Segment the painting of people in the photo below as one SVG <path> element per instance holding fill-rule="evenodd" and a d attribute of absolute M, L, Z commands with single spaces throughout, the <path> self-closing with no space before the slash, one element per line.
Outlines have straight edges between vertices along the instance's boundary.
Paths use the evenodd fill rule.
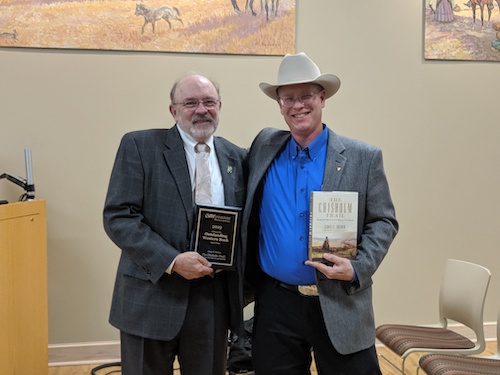
<path fill-rule="evenodd" d="M 485 61 L 500 61 L 500 0 L 424 0 L 425 6 L 425 59 L 434 60 L 462 60 Z"/>
<path fill-rule="evenodd" d="M 282 55 L 295 52 L 295 0 L 0 0 L 0 47 L 14 47 L 140 51 L 227 54 L 273 55 Z"/>

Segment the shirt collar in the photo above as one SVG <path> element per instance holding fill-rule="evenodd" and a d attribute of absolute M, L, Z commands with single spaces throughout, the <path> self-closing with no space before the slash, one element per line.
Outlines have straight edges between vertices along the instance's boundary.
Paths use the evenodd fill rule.
<path fill-rule="evenodd" d="M 195 153 L 194 150 L 195 147 L 198 142 L 194 140 L 192 136 L 184 131 L 180 126 L 176 124 L 178 130 L 184 145 L 185 149 L 190 153 Z M 214 144 L 213 135 L 205 142 L 210 148 L 210 150 L 214 150 Z"/>
<path fill-rule="evenodd" d="M 304 151 L 307 156 L 312 160 L 316 160 L 322 150 L 326 147 L 328 139 L 328 131 L 327 127 L 323 123 L 323 130 L 306 148 L 302 150 L 296 142 L 292 136 L 288 144 L 289 153 L 290 159 L 295 159 L 301 151 Z"/>

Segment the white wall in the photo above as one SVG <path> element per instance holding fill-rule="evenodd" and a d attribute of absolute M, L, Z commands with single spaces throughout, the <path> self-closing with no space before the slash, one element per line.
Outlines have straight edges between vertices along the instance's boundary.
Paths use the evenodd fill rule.
<path fill-rule="evenodd" d="M 498 254 L 500 214 L 499 122 L 500 67 L 498 63 L 464 62 L 431 62 L 423 60 L 423 6 L 421 1 L 367 1 L 299 0 L 297 6 L 297 51 L 305 51 L 325 71 L 337 74 L 343 82 L 339 93 L 327 102 L 323 120 L 337 132 L 380 146 L 384 151 L 386 169 L 401 228 L 388 256 L 376 275 L 374 299 L 377 324 L 389 322 L 430 323 L 437 318 L 437 290 L 446 258 L 456 258 L 476 262 L 489 267 L 493 274 L 485 310 L 486 321 L 495 321 L 498 307 L 500 263 Z M 123 52 L 54 50 L 2 48 L 0 54 L 0 171 L 24 176 L 24 147 L 32 149 L 36 196 L 48 201 L 49 343 L 81 342 L 118 339 L 117 331 L 106 323 L 119 250 L 107 239 L 102 228 L 101 213 L 111 167 L 120 137 L 129 130 L 154 127 L 170 127 L 173 123 L 168 110 L 170 86 L 175 78 L 186 71 L 197 70 L 216 78 L 221 84 L 223 101 L 222 120 L 218 133 L 246 147 L 263 126 L 285 127 L 275 104 L 259 91 L 258 82 L 275 81 L 281 57 L 208 55 Z M 11 183 L 0 181 L 0 198 L 15 201 L 22 191 Z M 496 8 L 493 17 L 500 21 Z"/>

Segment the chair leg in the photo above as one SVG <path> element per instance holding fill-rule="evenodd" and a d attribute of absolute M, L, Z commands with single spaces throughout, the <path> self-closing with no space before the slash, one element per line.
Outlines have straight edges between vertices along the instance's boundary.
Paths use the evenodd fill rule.
<path fill-rule="evenodd" d="M 378 354 L 378 356 L 382 358 L 394 368 L 400 373 L 403 375 L 405 375 L 404 368 L 406 358 L 402 358 L 402 364 L 401 368 L 400 368 L 386 356 L 382 354 Z"/>

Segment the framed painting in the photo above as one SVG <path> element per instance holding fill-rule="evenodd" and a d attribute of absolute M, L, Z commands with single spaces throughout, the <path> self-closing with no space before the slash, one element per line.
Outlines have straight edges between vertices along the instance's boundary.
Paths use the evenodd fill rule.
<path fill-rule="evenodd" d="M 186 53 L 273 55 L 282 55 L 295 52 L 295 0 L 111 0 L 0 0 L 0 47 L 20 47 L 66 49 L 173 52 Z"/>
<path fill-rule="evenodd" d="M 500 61 L 500 0 L 424 0 L 425 4 L 425 54 L 425 59 L 434 60 L 462 60 L 485 61 Z"/>

